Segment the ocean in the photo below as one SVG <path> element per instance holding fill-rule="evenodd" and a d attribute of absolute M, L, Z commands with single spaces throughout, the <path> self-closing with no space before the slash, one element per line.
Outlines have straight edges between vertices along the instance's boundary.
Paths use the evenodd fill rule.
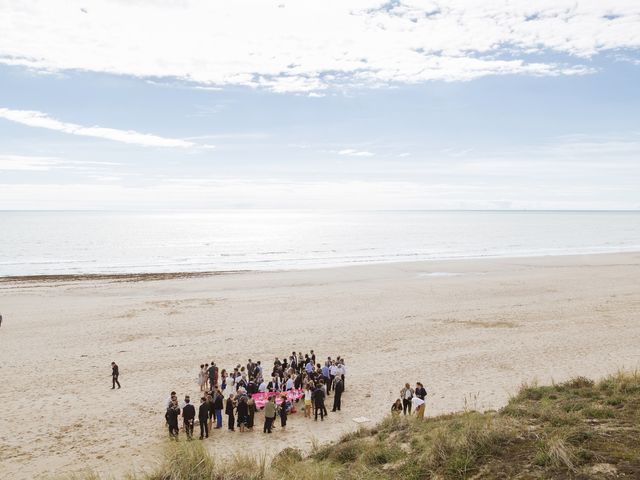
<path fill-rule="evenodd" d="M 509 256 L 533 256 L 631 251 L 640 250 L 640 212 L 512 211 L 380 211 L 358 212 L 267 210 L 226 210 L 199 212 L 162 212 L 0 211 L 0 276 L 47 275 L 105 273 L 141 273 L 295 269 L 358 264 L 425 260 Z"/>

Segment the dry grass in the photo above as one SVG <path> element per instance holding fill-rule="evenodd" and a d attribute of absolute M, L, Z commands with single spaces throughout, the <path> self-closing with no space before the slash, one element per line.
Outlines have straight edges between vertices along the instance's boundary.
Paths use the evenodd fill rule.
<path fill-rule="evenodd" d="M 373 428 L 357 430 L 344 436 L 335 443 L 322 446 L 315 445 L 312 453 L 305 457 L 296 449 L 286 449 L 276 456 L 269 467 L 264 457 L 256 458 L 241 456 L 217 465 L 199 442 L 170 443 L 163 463 L 153 472 L 134 480 L 232 480 L 236 479 L 273 480 L 285 478 L 292 480 L 367 479 L 466 479 L 523 478 L 536 479 L 559 478 L 604 479 L 602 471 L 624 478 L 640 478 L 640 374 L 620 372 L 597 383 L 582 377 L 552 386 L 524 385 L 501 411 L 482 413 L 471 411 L 431 418 L 421 421 L 413 418 L 389 417 Z"/>

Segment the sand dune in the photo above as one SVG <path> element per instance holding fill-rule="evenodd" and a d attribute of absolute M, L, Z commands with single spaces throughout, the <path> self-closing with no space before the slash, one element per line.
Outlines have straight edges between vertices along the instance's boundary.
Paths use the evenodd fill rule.
<path fill-rule="evenodd" d="M 239 450 L 270 454 L 288 446 L 309 447 L 314 440 L 327 441 L 356 426 L 352 417 L 382 418 L 403 382 L 423 381 L 429 391 L 427 413 L 434 414 L 470 407 L 485 409 L 500 407 L 521 382 L 536 378 L 545 382 L 582 374 L 595 377 L 623 368 L 640 367 L 640 254 L 611 254 L 603 255 L 426 262 L 298 271 L 139 278 L 131 282 L 122 277 L 16 279 L 0 282 L 0 311 L 6 320 L 0 330 L 0 401 L 5 410 L 0 421 L 0 478 L 23 479 L 79 472 L 83 467 L 117 476 L 151 464 L 165 439 L 162 403 L 171 389 L 197 396 L 197 365 L 212 359 L 225 368 L 250 358 L 269 364 L 275 355 L 312 348 L 321 356 L 342 354 L 348 361 L 348 374 L 342 412 L 317 425 L 294 414 L 287 428 L 266 438 L 261 432 L 243 434 L 217 430 L 207 444 L 223 457 Z M 110 390 L 110 361 L 120 363 L 122 390 Z"/>

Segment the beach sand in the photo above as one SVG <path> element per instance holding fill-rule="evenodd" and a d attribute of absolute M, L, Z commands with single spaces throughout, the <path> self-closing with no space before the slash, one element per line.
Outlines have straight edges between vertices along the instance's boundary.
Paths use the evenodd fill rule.
<path fill-rule="evenodd" d="M 165 400 L 171 389 L 198 399 L 197 366 L 212 360 L 226 369 L 251 358 L 271 366 L 274 356 L 314 349 L 320 358 L 341 355 L 347 359 L 348 371 L 342 411 L 317 424 L 297 414 L 290 417 L 286 432 L 279 428 L 272 434 L 215 431 L 207 443 L 221 460 L 235 452 L 270 455 L 287 446 L 309 448 L 313 441 L 326 442 L 358 426 L 351 419 L 365 415 L 375 422 L 386 414 L 404 382 L 422 381 L 428 388 L 427 415 L 433 415 L 465 408 L 490 409 L 502 407 L 522 382 L 562 380 L 578 375 L 600 377 L 621 368 L 634 369 L 640 367 L 640 253 L 468 260 L 389 264 L 286 272 L 140 277 L 35 278 L 0 282 L 0 311 L 5 319 L 0 331 L 0 453 L 0 478 L 25 479 L 62 475 L 89 469 L 118 478 L 134 470 L 154 467 L 167 436 L 163 417 Z M 110 362 L 114 360 L 120 365 L 122 390 L 111 390 Z"/>

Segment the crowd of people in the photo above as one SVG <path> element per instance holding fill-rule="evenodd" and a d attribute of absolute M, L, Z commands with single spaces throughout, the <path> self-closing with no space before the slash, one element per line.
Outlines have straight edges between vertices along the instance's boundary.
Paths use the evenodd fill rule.
<path fill-rule="evenodd" d="M 229 431 L 253 430 L 258 412 L 264 413 L 263 433 L 272 433 L 276 419 L 280 417 L 280 428 L 286 428 L 288 415 L 303 409 L 305 418 L 324 419 L 328 414 L 326 403 L 328 397 L 333 395 L 332 412 L 341 411 L 342 395 L 345 390 L 345 379 L 346 371 L 345 360 L 339 356 L 334 359 L 330 357 L 323 361 L 317 361 L 316 355 L 313 350 L 306 354 L 293 352 L 284 358 L 275 357 L 272 367 L 266 367 L 259 361 L 248 360 L 246 365 L 237 365 L 232 369 L 219 369 L 214 361 L 201 365 L 197 379 L 201 393 L 197 410 L 189 396 L 185 396 L 181 406 L 174 390 L 167 400 L 165 417 L 171 438 L 177 439 L 180 428 L 180 417 L 182 417 L 183 429 L 189 439 L 193 438 L 196 416 L 200 427 L 200 439 L 208 438 L 212 430 L 223 428 L 223 412 L 227 417 L 227 427 Z"/>

